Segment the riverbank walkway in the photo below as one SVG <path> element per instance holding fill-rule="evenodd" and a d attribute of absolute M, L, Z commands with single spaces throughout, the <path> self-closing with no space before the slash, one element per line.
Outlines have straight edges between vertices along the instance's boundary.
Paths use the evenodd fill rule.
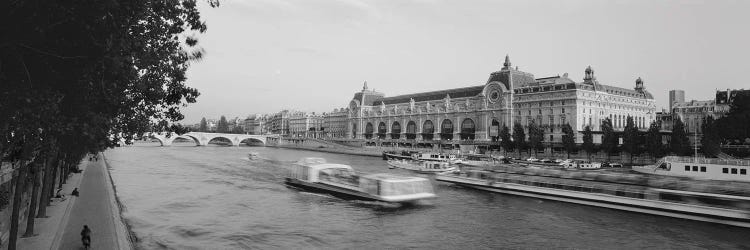
<path fill-rule="evenodd" d="M 80 233 L 84 225 L 88 225 L 92 232 L 92 240 L 91 249 L 127 249 L 131 248 L 119 216 L 119 211 L 114 196 L 113 189 L 103 154 L 99 154 L 99 160 L 85 160 L 79 165 L 83 172 L 79 174 L 73 174 L 63 186 L 63 193 L 67 198 L 61 202 L 56 199 L 48 209 L 48 218 L 37 219 L 37 223 L 35 227 L 37 236 L 19 239 L 17 249 L 83 249 Z M 80 193 L 79 197 L 75 197 L 69 194 L 77 187 Z"/>

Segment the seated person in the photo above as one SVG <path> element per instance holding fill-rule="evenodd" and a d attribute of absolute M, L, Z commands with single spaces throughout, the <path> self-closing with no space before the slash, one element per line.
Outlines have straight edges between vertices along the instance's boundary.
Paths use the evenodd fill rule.
<path fill-rule="evenodd" d="M 77 188 L 74 188 L 74 189 L 71 194 L 72 195 L 77 197 L 79 196 L 79 192 Z"/>

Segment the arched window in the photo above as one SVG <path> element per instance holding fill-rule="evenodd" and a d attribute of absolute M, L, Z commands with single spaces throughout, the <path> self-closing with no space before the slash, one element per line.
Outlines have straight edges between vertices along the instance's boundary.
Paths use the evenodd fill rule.
<path fill-rule="evenodd" d="M 497 120 L 493 119 L 491 123 L 491 125 L 489 135 L 493 142 L 494 141 L 499 141 L 500 131 L 501 129 L 500 124 Z"/>
<path fill-rule="evenodd" d="M 433 121 L 427 120 L 423 123 L 422 132 L 422 136 L 424 140 L 432 140 L 434 135 L 435 130 L 432 122 Z"/>
<path fill-rule="evenodd" d="M 398 139 L 400 138 L 401 128 L 400 123 L 396 122 L 394 122 L 391 127 L 391 139 Z"/>
<path fill-rule="evenodd" d="M 453 138 L 453 125 L 451 121 L 452 120 L 446 119 L 441 123 L 441 139 L 444 140 L 452 140 Z"/>
<path fill-rule="evenodd" d="M 416 124 L 414 121 L 410 121 L 407 123 L 406 132 L 406 139 L 408 139 L 412 140 L 416 138 Z"/>
<path fill-rule="evenodd" d="M 380 122 L 378 126 L 378 131 L 377 135 L 379 139 L 385 139 L 386 133 L 386 124 L 384 122 Z"/>
<path fill-rule="evenodd" d="M 371 139 L 374 132 L 374 128 L 372 124 L 368 122 L 366 125 L 365 131 L 364 135 L 366 139 Z"/>
<path fill-rule="evenodd" d="M 467 118 L 462 121 L 461 126 L 461 134 L 460 136 L 462 140 L 473 140 L 475 137 L 475 124 L 472 119 Z"/>

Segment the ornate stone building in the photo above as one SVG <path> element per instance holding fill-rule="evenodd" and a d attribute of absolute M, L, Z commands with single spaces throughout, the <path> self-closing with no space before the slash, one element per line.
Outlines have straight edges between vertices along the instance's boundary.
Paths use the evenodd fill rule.
<path fill-rule="evenodd" d="M 542 126 L 546 130 L 545 142 L 561 142 L 561 124 L 568 123 L 580 133 L 586 125 L 591 125 L 593 130 L 599 130 L 603 118 L 612 118 L 615 130 L 624 128 L 626 116 L 633 116 L 639 128 L 645 128 L 656 118 L 653 96 L 645 90 L 642 79 L 638 78 L 634 90 L 600 84 L 595 78 L 593 69 L 587 67 L 583 82 L 574 82 L 567 75 L 535 79 L 533 74 L 513 68 L 507 55 L 503 66 L 499 71 L 491 73 L 486 83 L 476 86 L 388 97 L 381 93 L 369 90 L 366 83 L 361 91 L 355 94 L 349 105 L 350 118 L 346 133 L 349 138 L 391 140 L 420 143 L 434 143 L 439 139 L 441 144 L 481 144 L 485 142 L 498 141 L 501 128 L 506 125 L 512 130 L 514 122 L 526 126 L 532 122 Z M 577 140 L 582 141 L 579 133 Z M 601 139 L 595 136 L 595 141 Z"/>

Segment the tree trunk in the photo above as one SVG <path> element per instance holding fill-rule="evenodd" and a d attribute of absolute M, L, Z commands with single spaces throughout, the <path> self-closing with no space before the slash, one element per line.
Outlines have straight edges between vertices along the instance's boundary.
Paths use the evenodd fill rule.
<path fill-rule="evenodd" d="M 17 170 L 19 175 L 16 177 L 14 194 L 13 201 L 13 205 L 11 217 L 11 222 L 8 243 L 8 250 L 15 250 L 16 248 L 17 236 L 19 228 L 18 222 L 20 210 L 20 206 L 21 200 L 22 190 L 25 186 L 26 182 L 26 170 L 27 166 L 24 166 L 25 162 L 21 162 L 19 167 Z"/>
<path fill-rule="evenodd" d="M 62 158 L 58 156 L 58 160 L 56 161 L 52 167 L 52 173 L 50 177 L 51 181 L 50 192 L 49 197 L 54 197 L 55 193 L 56 195 L 55 189 L 55 185 L 58 180 L 59 180 L 58 175 L 59 168 L 62 164 L 61 165 Z"/>
<path fill-rule="evenodd" d="M 57 153 L 51 153 L 41 171 L 43 174 L 42 182 L 42 186 L 38 211 L 36 217 L 39 218 L 46 218 L 46 208 L 49 204 L 50 198 L 53 197 L 50 190 L 53 190 L 54 184 L 54 178 L 51 177 L 52 173 L 52 169 L 56 165 L 57 157 Z"/>
<path fill-rule="evenodd" d="M 24 233 L 23 237 L 30 237 L 34 236 L 34 223 L 36 216 L 36 212 L 38 203 L 37 194 L 39 191 L 40 184 L 39 182 L 39 178 L 41 175 L 42 168 L 40 167 L 44 165 L 44 162 L 40 163 L 36 162 L 32 164 L 32 168 L 30 169 L 30 173 L 32 177 L 33 186 L 31 195 L 30 196 L 31 202 L 28 211 L 26 232 Z"/>

